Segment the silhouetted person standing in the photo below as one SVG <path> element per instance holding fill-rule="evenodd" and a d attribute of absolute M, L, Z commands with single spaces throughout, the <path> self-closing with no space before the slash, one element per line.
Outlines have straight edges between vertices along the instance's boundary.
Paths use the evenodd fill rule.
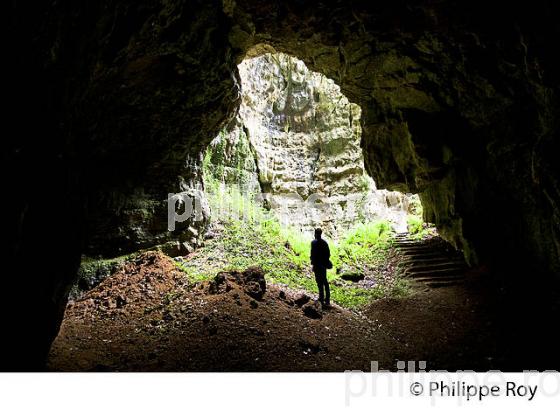
<path fill-rule="evenodd" d="M 311 262 L 315 276 L 319 292 L 319 300 L 322 305 L 330 306 L 330 290 L 327 278 L 327 269 L 333 268 L 330 259 L 330 250 L 326 241 L 321 238 L 322 231 L 319 227 L 315 231 L 315 239 L 311 243 Z"/>

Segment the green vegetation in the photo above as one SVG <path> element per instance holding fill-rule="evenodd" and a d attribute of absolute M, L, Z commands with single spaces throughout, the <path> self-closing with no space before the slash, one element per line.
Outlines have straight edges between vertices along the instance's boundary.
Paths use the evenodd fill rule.
<path fill-rule="evenodd" d="M 371 179 L 369 178 L 364 174 L 365 175 L 362 175 L 359 181 L 358 185 L 361 191 L 368 192 L 371 190 Z"/>
<path fill-rule="evenodd" d="M 316 292 L 316 285 L 309 264 L 309 254 L 310 242 L 300 234 L 281 226 L 275 218 L 259 220 L 254 218 L 246 220 L 232 219 L 223 222 L 223 230 L 218 241 L 210 241 L 185 263 L 177 263 L 194 282 L 211 279 L 219 272 L 225 270 L 244 270 L 251 266 L 260 266 L 265 272 L 269 283 L 284 284 L 291 288 L 300 289 L 310 292 Z M 402 279 L 379 274 L 378 270 L 387 262 L 388 245 L 391 237 L 391 231 L 386 229 L 386 221 L 372 224 L 360 226 L 352 232 L 339 244 L 330 243 L 334 268 L 328 271 L 332 298 L 336 303 L 351 308 L 360 306 L 375 299 L 387 296 L 403 296 L 407 291 L 405 283 Z M 376 285 L 370 288 L 341 280 L 336 268 L 345 272 L 353 270 L 363 272 L 374 278 Z"/>
<path fill-rule="evenodd" d="M 89 256 L 83 256 L 77 276 L 76 280 L 70 292 L 70 298 L 77 298 L 84 292 L 94 287 L 107 277 L 114 273 L 126 263 L 136 258 L 138 252 L 120 256 L 108 259 L 88 257 Z"/>
<path fill-rule="evenodd" d="M 269 283 L 283 284 L 289 287 L 315 293 L 316 286 L 309 260 L 311 238 L 301 233 L 281 225 L 273 214 L 261 206 L 250 196 L 242 195 L 237 187 L 224 185 L 214 177 L 211 169 L 206 169 L 205 182 L 211 206 L 214 229 L 220 230 L 217 240 L 209 241 L 187 261 L 176 263 L 194 282 L 211 279 L 219 272 L 225 270 L 243 270 L 251 266 L 260 266 L 265 272 Z M 336 303 L 349 308 L 356 308 L 376 299 L 389 296 L 402 296 L 408 292 L 406 282 L 395 274 L 387 273 L 388 253 L 394 232 L 385 220 L 359 224 L 337 243 L 330 242 L 331 258 L 334 268 L 327 272 L 331 285 L 331 297 Z M 340 279 L 342 275 L 361 274 L 367 276 L 369 285 L 350 282 Z"/>
<path fill-rule="evenodd" d="M 407 218 L 407 229 L 409 234 L 412 239 L 420 240 L 437 234 L 435 227 L 431 224 L 425 223 L 422 216 L 423 214 L 423 209 L 422 205 L 418 196 L 410 196 L 409 199 L 409 204 L 408 209 L 410 213 Z"/>
<path fill-rule="evenodd" d="M 206 182 L 211 184 L 224 183 L 231 185 L 237 185 L 241 191 L 245 192 L 253 189 L 252 184 L 255 182 L 250 178 L 256 172 L 256 166 L 249 140 L 247 136 L 242 128 L 238 128 L 236 138 L 234 144 L 226 137 L 227 133 L 224 128 L 206 151 L 203 161 L 203 168 L 206 175 L 211 175 L 213 179 Z M 227 159 L 225 154 L 227 152 Z"/>
<path fill-rule="evenodd" d="M 332 258 L 334 266 L 345 266 L 360 270 L 363 266 L 372 264 L 376 265 L 381 264 L 386 256 L 386 252 L 390 244 L 393 233 L 389 223 L 386 220 L 359 224 L 352 230 L 350 230 L 338 245 L 333 247 L 333 254 Z"/>
<path fill-rule="evenodd" d="M 407 219 L 407 226 L 409 234 L 415 236 L 422 232 L 423 227 L 422 226 L 423 222 L 421 218 L 415 215 L 410 215 Z"/>
<path fill-rule="evenodd" d="M 408 196 L 408 202 L 409 200 L 408 208 L 408 212 L 412 215 L 416 216 L 422 219 L 423 211 L 423 207 L 421 203 L 420 199 L 418 195 L 411 195 L 413 196 Z"/>
<path fill-rule="evenodd" d="M 407 226 L 409 234 L 411 238 L 419 240 L 436 234 L 436 230 L 432 224 L 425 223 L 421 217 L 414 215 L 409 215 L 407 219 Z"/>

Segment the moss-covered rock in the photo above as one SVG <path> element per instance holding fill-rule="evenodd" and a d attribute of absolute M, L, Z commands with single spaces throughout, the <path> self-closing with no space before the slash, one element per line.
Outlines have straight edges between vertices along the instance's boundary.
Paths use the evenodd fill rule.
<path fill-rule="evenodd" d="M 78 298 L 85 292 L 93 288 L 103 281 L 107 277 L 118 271 L 124 264 L 136 256 L 133 254 L 110 259 L 83 257 L 78 272 L 76 281 L 70 293 L 70 298 Z"/>

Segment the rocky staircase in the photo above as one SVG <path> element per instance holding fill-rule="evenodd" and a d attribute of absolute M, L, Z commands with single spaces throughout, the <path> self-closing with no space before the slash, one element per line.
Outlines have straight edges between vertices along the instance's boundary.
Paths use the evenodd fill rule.
<path fill-rule="evenodd" d="M 397 253 L 400 257 L 400 266 L 405 276 L 420 286 L 426 286 L 432 288 L 449 286 L 453 286 L 464 282 L 466 272 L 468 267 L 461 252 L 456 250 L 449 244 L 439 237 L 434 237 L 429 239 L 421 240 L 412 239 L 406 234 L 398 234 L 395 238 L 395 248 Z"/>

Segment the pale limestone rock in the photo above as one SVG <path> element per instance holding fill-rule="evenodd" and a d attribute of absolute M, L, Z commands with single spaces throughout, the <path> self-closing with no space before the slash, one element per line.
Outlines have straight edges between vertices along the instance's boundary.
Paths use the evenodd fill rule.
<path fill-rule="evenodd" d="M 405 230 L 409 196 L 402 193 L 376 189 L 374 181 L 365 173 L 361 142 L 360 107 L 347 99 L 333 81 L 320 74 L 309 71 L 303 62 L 283 54 L 266 54 L 259 57 L 245 60 L 238 66 L 242 82 L 242 101 L 237 120 L 238 124 L 230 132 L 219 136 L 229 141 L 225 146 L 233 146 L 243 128 L 250 143 L 255 163 L 254 171 L 257 175 L 261 191 L 266 195 L 267 201 L 283 223 L 310 235 L 315 227 L 320 226 L 330 238 L 336 239 L 356 223 L 377 219 L 386 219 L 392 222 L 397 230 Z M 225 163 L 229 162 L 225 152 Z"/>

